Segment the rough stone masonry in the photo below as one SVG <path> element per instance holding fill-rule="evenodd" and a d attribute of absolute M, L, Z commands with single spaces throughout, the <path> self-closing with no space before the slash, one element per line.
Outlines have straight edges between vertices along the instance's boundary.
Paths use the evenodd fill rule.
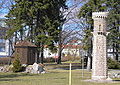
<path fill-rule="evenodd" d="M 106 51 L 106 37 L 108 33 L 106 30 L 107 26 L 106 19 L 108 15 L 108 12 L 93 12 L 92 14 L 92 18 L 94 21 L 94 31 L 92 32 L 93 36 L 93 55 L 92 53 L 93 57 L 92 70 L 92 80 L 106 80 L 108 77 L 107 66 Z"/>

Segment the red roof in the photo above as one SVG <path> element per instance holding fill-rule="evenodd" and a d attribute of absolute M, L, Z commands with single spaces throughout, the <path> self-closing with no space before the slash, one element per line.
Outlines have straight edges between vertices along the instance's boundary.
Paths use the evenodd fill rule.
<path fill-rule="evenodd" d="M 77 45 L 62 45 L 62 47 L 67 48 L 81 48 L 83 46 Z"/>

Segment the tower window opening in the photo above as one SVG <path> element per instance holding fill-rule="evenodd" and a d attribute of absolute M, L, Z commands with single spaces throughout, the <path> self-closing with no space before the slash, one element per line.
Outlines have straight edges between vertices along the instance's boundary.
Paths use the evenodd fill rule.
<path fill-rule="evenodd" d="M 103 35 L 105 33 L 101 32 L 98 32 L 98 35 Z"/>
<path fill-rule="evenodd" d="M 101 31 L 101 25 L 99 25 L 99 31 Z"/>

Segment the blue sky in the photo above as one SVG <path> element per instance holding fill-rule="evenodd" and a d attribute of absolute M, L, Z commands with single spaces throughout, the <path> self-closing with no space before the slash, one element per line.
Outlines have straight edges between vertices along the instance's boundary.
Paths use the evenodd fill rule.
<path fill-rule="evenodd" d="M 6 18 L 4 16 L 7 15 L 8 12 L 10 11 L 8 9 L 5 9 L 5 8 L 4 9 L 0 9 L 0 18 Z M 71 9 L 72 6 L 74 5 L 74 0 L 68 0 L 66 3 L 68 6 Z M 70 27 L 71 29 L 77 26 L 73 21 L 70 21 L 66 23 L 70 23 L 71 24 L 71 27 Z M 80 3 L 77 5 L 76 9 L 79 9 L 81 5 L 82 6 L 83 3 Z M 76 11 L 75 9 L 71 10 L 72 13 L 68 16 L 71 17 L 71 14 L 76 12 Z M 82 0 L 79 0 L 79 1 L 82 1 Z M 66 26 L 64 26 L 65 28 Z M 69 11 L 69 10 L 68 10 Z M 66 14 L 67 14 L 67 13 Z M 66 25 L 66 24 L 65 25 Z"/>
<path fill-rule="evenodd" d="M 7 15 L 8 11 L 7 9 L 1 9 L 0 12 L 0 18 L 4 18 L 5 15 Z"/>
<path fill-rule="evenodd" d="M 67 31 L 67 28 L 71 30 L 73 29 L 76 30 L 80 30 L 81 29 L 81 25 L 78 23 L 73 22 L 75 21 L 69 20 L 68 22 L 64 24 L 63 29 L 63 30 L 66 29 Z M 8 15 L 6 14 L 10 11 L 7 9 L 0 9 L 0 18 L 6 18 L 3 16 Z M 76 13 L 76 9 L 79 10 L 77 9 L 81 9 L 80 8 L 83 4 L 84 3 L 79 3 L 75 9 L 71 10 L 71 14 L 67 17 L 71 17 L 72 15 L 72 13 Z M 74 0 L 69 0 L 65 3 L 67 4 L 69 8 L 68 11 L 71 9 L 74 4 Z M 78 18 L 74 17 L 74 20 L 79 22 L 80 20 Z M 83 0 L 78 0 L 81 1 Z"/>
<path fill-rule="evenodd" d="M 69 7 L 73 5 L 73 0 L 68 0 L 66 3 L 68 6 Z"/>
<path fill-rule="evenodd" d="M 6 8 L 2 9 L 0 9 L 0 18 L 4 18 L 4 16 L 10 11 Z M 68 0 L 66 3 L 68 6 L 69 7 L 73 5 L 73 0 Z M 0 1 L 1 3 L 1 0 Z"/>
<path fill-rule="evenodd" d="M 9 10 L 11 4 L 14 4 L 13 0 L 0 0 L 0 7 L 1 7 L 1 4 L 2 4 L 2 8 L 1 8 L 0 9 L 0 17 L 2 17 L 7 14 L 8 14 Z"/>

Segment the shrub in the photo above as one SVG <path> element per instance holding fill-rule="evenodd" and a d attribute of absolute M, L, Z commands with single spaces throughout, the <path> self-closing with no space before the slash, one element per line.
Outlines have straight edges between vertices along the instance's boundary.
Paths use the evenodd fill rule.
<path fill-rule="evenodd" d="M 12 67 L 13 72 L 18 72 L 22 71 L 22 66 L 18 57 L 17 56 L 13 62 L 13 69 Z"/>
<path fill-rule="evenodd" d="M 107 61 L 108 65 L 108 68 L 111 69 L 120 69 L 120 63 L 115 60 L 114 60 L 110 58 L 109 57 Z"/>

